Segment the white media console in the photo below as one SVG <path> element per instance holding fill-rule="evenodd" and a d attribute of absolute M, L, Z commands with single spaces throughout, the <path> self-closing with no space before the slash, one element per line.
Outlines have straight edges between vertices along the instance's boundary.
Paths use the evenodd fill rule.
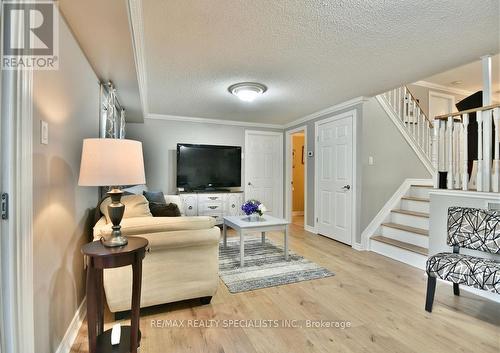
<path fill-rule="evenodd" d="M 180 195 L 184 205 L 184 214 L 187 216 L 210 216 L 215 218 L 218 225 L 223 224 L 223 216 L 234 216 L 241 215 L 242 213 L 241 207 L 244 201 L 244 196 L 243 192 L 219 192 L 209 193 L 203 192 L 201 193 L 181 192 Z"/>

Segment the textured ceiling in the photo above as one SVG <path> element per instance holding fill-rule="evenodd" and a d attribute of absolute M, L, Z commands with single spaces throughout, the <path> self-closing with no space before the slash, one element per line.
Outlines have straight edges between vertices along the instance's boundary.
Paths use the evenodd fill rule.
<path fill-rule="evenodd" d="M 284 1 L 254 0 L 250 1 L 238 0 L 199 1 L 189 0 L 143 0 L 144 38 L 149 113 L 282 124 L 357 96 L 370 96 L 405 82 L 412 82 L 475 60 L 485 53 L 499 53 L 499 0 L 425 0 L 413 1 L 391 0 L 344 0 L 332 1 L 292 0 Z M 226 91 L 228 86 L 239 81 L 256 81 L 266 84 L 269 88 L 265 95 L 251 104 L 241 102 Z"/>
<path fill-rule="evenodd" d="M 116 86 L 120 101 L 126 110 L 127 122 L 142 122 L 143 118 L 136 73 L 132 42 L 128 17 L 127 0 L 59 0 L 60 9 L 97 75 L 100 80 L 106 82 L 110 79 Z"/>
<path fill-rule="evenodd" d="M 465 65 L 463 65 L 458 67 L 430 77 L 423 80 L 437 84 L 474 92 L 481 91 L 483 86 L 482 77 L 482 64 L 480 59 Z M 496 55 L 492 57 L 492 91 L 493 99 L 500 101 L 500 55 Z M 452 84 L 456 81 L 461 81 L 461 84 Z"/>

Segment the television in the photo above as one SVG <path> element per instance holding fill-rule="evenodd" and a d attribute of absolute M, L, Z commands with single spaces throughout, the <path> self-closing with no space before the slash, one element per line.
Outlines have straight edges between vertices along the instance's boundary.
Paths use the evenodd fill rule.
<path fill-rule="evenodd" d="M 177 187 L 187 190 L 215 190 L 220 188 L 237 187 L 241 187 L 241 147 L 237 146 L 204 145 L 179 143 L 177 146 Z"/>

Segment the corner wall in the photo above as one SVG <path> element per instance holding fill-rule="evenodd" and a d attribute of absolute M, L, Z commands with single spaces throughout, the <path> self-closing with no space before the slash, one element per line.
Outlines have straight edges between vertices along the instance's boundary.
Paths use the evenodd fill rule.
<path fill-rule="evenodd" d="M 81 245 L 88 242 L 87 222 L 88 210 L 96 205 L 98 196 L 97 188 L 77 186 L 83 138 L 98 137 L 99 86 L 97 78 L 67 26 L 61 17 L 59 28 L 60 54 L 59 71 L 34 71 L 33 96 L 33 186 L 34 278 L 34 309 L 35 346 L 37 353 L 52 353 L 57 350 L 73 317 L 85 295 L 83 260 L 80 250 Z M 40 145 L 40 120 L 48 121 L 49 125 L 49 145 Z"/>

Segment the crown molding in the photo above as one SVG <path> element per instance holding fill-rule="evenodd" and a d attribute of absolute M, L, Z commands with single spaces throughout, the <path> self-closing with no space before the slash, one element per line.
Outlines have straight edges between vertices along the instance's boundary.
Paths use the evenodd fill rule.
<path fill-rule="evenodd" d="M 469 96 L 476 92 L 474 92 L 466 90 L 448 86 L 438 84 L 426 81 L 419 81 L 412 83 L 412 84 L 432 89 L 435 89 L 444 91 L 464 96 Z"/>
<path fill-rule="evenodd" d="M 147 116 L 149 112 L 147 98 L 147 74 L 145 58 L 144 39 L 142 8 L 142 4 L 141 0 L 128 0 L 128 6 L 129 24 L 132 37 L 132 41 L 136 71 L 138 83 L 140 99 L 142 107 L 143 116 Z"/>
<path fill-rule="evenodd" d="M 338 104 L 319 111 L 315 112 L 293 121 L 284 125 L 282 128 L 287 129 L 294 126 L 302 124 L 308 121 L 316 119 L 335 112 L 346 109 L 364 102 L 368 100 L 369 98 L 362 96 L 355 98 Z"/>
<path fill-rule="evenodd" d="M 171 115 L 159 114 L 146 114 L 145 119 L 157 120 L 174 121 L 179 121 L 197 123 L 228 125 L 248 127 L 255 127 L 264 128 L 284 130 L 284 125 L 263 123 L 251 122 L 239 121 L 219 119 L 203 118 L 197 117 L 191 117 Z"/>

